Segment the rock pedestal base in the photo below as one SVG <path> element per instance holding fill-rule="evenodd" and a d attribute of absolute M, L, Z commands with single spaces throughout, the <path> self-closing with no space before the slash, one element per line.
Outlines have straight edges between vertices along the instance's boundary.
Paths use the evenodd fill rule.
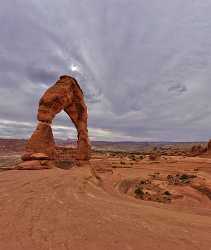
<path fill-rule="evenodd" d="M 54 167 L 55 167 L 54 161 L 44 160 L 31 160 L 29 161 L 25 161 L 19 164 L 16 168 L 18 170 L 37 170 L 46 169 L 50 169 Z"/>

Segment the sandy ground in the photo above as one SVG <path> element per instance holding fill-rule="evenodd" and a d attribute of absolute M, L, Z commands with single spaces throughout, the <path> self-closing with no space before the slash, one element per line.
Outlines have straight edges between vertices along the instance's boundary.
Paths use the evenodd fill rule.
<path fill-rule="evenodd" d="M 146 178 L 151 174 L 158 172 L 162 175 L 175 174 L 179 172 L 193 174 L 193 173 L 209 187 L 211 179 L 211 160 L 199 158 L 168 157 L 156 162 L 145 160 L 133 161 L 127 158 L 109 157 L 105 155 L 94 155 L 89 165 L 81 167 L 76 167 L 66 170 L 57 168 L 48 170 L 40 170 L 32 171 L 28 170 L 20 171 L 14 170 L 0 172 L 0 250 L 109 250 L 172 249 L 194 249 L 207 250 L 211 249 L 211 201 L 207 195 L 189 186 L 183 186 L 175 187 L 177 191 L 183 194 L 183 198 L 174 200 L 169 204 L 141 200 L 128 193 L 121 192 L 121 184 L 128 180 L 132 181 L 141 178 Z"/>

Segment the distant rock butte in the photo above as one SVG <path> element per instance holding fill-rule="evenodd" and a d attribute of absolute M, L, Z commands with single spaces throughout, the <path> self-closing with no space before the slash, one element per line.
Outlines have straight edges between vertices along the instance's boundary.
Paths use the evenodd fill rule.
<path fill-rule="evenodd" d="M 31 166 L 29 162 L 20 164 L 19 169 L 33 169 L 33 166 L 37 165 L 34 169 L 38 169 L 46 168 L 50 168 L 54 165 L 51 163 L 55 160 L 63 160 L 64 156 L 66 160 L 89 160 L 90 156 L 90 145 L 88 136 L 87 121 L 88 118 L 87 107 L 84 101 L 83 93 L 77 81 L 71 76 L 64 75 L 60 77 L 58 81 L 46 91 L 39 101 L 39 105 L 37 117 L 38 123 L 36 128 L 31 137 L 27 142 L 25 152 L 22 156 L 22 161 L 31 161 Z M 65 111 L 77 129 L 78 136 L 77 147 L 76 149 L 56 147 L 52 131 L 51 124 L 55 116 L 63 110 Z M 43 164 L 43 160 L 45 160 L 45 164 Z"/>

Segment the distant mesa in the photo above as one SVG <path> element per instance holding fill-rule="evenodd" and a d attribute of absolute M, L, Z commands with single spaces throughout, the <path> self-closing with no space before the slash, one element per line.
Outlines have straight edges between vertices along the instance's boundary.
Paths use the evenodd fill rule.
<path fill-rule="evenodd" d="M 90 156 L 90 146 L 88 134 L 87 123 L 88 116 L 87 107 L 84 101 L 84 95 L 77 81 L 71 76 L 64 75 L 60 77 L 58 81 L 46 91 L 39 101 L 39 105 L 37 117 L 38 123 L 36 128 L 31 137 L 27 142 L 25 152 L 22 156 L 23 163 L 19 165 L 18 169 L 34 169 L 51 168 L 55 162 L 66 160 L 72 161 L 89 160 Z M 78 135 L 77 148 L 73 149 L 73 148 L 60 147 L 56 146 L 51 127 L 52 122 L 55 116 L 63 110 L 65 111 L 75 126 L 77 130 Z"/>

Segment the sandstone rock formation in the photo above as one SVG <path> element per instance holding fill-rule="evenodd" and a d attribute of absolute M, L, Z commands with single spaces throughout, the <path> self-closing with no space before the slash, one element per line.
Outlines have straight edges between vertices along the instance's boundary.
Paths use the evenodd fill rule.
<path fill-rule="evenodd" d="M 48 159 L 49 161 L 56 160 L 60 159 L 60 155 L 63 154 L 61 148 L 56 147 L 52 131 L 51 124 L 54 118 L 57 114 L 63 110 L 65 111 L 77 129 L 78 135 L 77 149 L 69 153 L 69 158 L 72 159 L 73 157 L 77 160 L 88 160 L 90 157 L 90 145 L 88 136 L 87 121 L 88 116 L 87 112 L 87 108 L 85 103 L 83 93 L 79 85 L 75 79 L 70 76 L 64 75 L 51 87 L 47 90 L 41 98 L 39 103 L 38 114 L 37 113 L 38 124 L 36 129 L 29 140 L 26 146 L 26 151 L 22 157 L 22 161 L 28 161 L 33 160 L 42 161 Z M 67 152 L 66 148 L 62 149 Z"/>
<path fill-rule="evenodd" d="M 211 152 L 211 138 L 208 142 L 207 147 L 207 151 L 210 152 Z"/>
<path fill-rule="evenodd" d="M 207 151 L 206 147 L 204 147 L 201 145 L 194 145 L 191 149 L 191 156 L 197 156 L 203 154 Z"/>

